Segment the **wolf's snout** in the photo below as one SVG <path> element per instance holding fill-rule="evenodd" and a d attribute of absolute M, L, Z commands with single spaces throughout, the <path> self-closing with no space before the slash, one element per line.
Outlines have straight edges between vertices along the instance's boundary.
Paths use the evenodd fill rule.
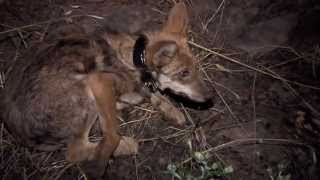
<path fill-rule="evenodd" d="M 214 106 L 215 95 L 214 90 L 207 87 L 204 83 L 195 82 L 193 83 L 192 84 L 193 86 L 192 91 L 190 86 L 185 86 L 184 90 L 188 89 L 188 91 L 184 92 L 175 91 L 175 90 L 171 88 L 167 88 L 162 92 L 167 95 L 176 101 L 183 104 L 186 108 L 187 107 L 199 110 L 205 110 L 210 108 Z"/>
<path fill-rule="evenodd" d="M 195 90 L 199 93 L 197 93 L 199 96 L 199 100 L 202 102 L 211 101 L 209 100 L 213 101 L 214 99 L 215 92 L 214 88 L 210 86 L 209 88 L 204 82 L 201 81 L 195 85 L 196 89 Z M 201 99 L 203 100 L 200 100 Z"/>
<path fill-rule="evenodd" d="M 200 91 L 199 90 L 201 98 L 198 99 L 197 103 L 193 104 L 191 107 L 195 109 L 202 110 L 208 109 L 214 106 L 215 98 L 215 94 L 216 94 L 214 89 L 206 86 L 204 83 L 200 83 L 202 84 L 198 86 Z"/>

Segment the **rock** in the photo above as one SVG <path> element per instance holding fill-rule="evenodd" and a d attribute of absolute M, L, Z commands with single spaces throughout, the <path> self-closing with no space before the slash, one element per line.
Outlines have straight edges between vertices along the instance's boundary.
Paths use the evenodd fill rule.
<path fill-rule="evenodd" d="M 278 46 L 285 44 L 288 40 L 290 31 L 294 28 L 297 22 L 297 16 L 294 14 L 290 14 L 288 15 L 282 16 L 274 18 L 251 25 L 251 26 L 234 40 L 231 44 L 235 47 L 239 48 L 253 54 L 261 52 L 265 53 L 274 49 Z"/>

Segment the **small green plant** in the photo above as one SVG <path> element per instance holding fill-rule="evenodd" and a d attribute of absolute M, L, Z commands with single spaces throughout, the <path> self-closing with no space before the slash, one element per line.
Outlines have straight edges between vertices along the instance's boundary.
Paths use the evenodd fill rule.
<path fill-rule="evenodd" d="M 197 169 L 193 169 L 192 171 L 189 169 L 183 167 L 179 167 L 174 164 L 168 164 L 166 173 L 170 174 L 173 180 L 177 179 L 180 180 L 214 180 L 219 178 L 224 177 L 232 173 L 234 171 L 233 170 L 232 166 L 224 167 L 223 167 L 221 163 L 217 163 L 217 162 L 210 164 L 208 161 L 208 155 L 204 153 L 199 152 L 195 152 L 192 156 L 192 160 L 196 161 L 196 165 Z"/>
<path fill-rule="evenodd" d="M 271 180 L 291 180 L 291 175 L 289 174 L 284 175 L 283 171 L 285 170 L 285 165 L 281 164 L 279 164 L 277 169 L 278 171 L 278 173 L 274 173 L 272 169 L 273 168 L 268 168 L 267 171 Z"/>

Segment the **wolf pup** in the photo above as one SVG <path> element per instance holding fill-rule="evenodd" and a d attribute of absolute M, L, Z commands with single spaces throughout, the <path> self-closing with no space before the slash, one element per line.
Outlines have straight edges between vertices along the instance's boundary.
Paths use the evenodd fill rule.
<path fill-rule="evenodd" d="M 102 38 L 109 43 L 112 48 L 116 51 L 116 56 L 126 67 L 130 77 L 134 77 L 135 81 L 143 84 L 149 87 L 154 93 L 151 94 L 151 101 L 155 108 L 157 108 L 170 120 L 175 124 L 180 125 L 185 124 L 185 117 L 177 108 L 172 105 L 167 97 L 160 94 L 172 94 L 180 100 L 182 99 L 186 102 L 193 103 L 197 105 L 204 105 L 207 101 L 206 107 L 212 105 L 213 95 L 212 89 L 209 89 L 201 79 L 196 68 L 196 61 L 192 55 L 187 42 L 188 20 L 187 10 L 184 3 L 177 3 L 171 10 L 168 18 L 161 30 L 149 32 L 138 32 L 141 35 L 132 35 L 132 33 L 138 34 L 136 32 L 126 33 L 117 31 L 114 26 L 107 23 L 105 27 L 100 28 L 96 33 Z M 141 93 L 126 94 L 122 99 L 125 101 L 130 102 L 136 101 Z M 138 89 L 141 90 L 141 84 Z M 120 109 L 122 106 L 118 104 Z"/>
<path fill-rule="evenodd" d="M 138 36 L 123 33 L 106 31 L 98 31 L 93 35 L 88 35 L 79 27 L 65 27 L 50 36 L 44 41 L 33 46 L 27 55 L 15 64 L 6 84 L 2 99 L 1 112 L 3 120 L 10 131 L 25 145 L 40 150 L 52 151 L 67 145 L 66 159 L 71 162 L 81 162 L 87 175 L 94 178 L 99 177 L 103 174 L 107 160 L 112 156 L 135 154 L 138 150 L 138 143 L 132 138 L 118 135 L 119 123 L 116 117 L 117 109 L 121 107 L 123 103 L 136 104 L 141 102 L 146 92 L 142 90 L 145 84 L 151 92 L 151 102 L 163 111 L 177 111 L 160 92 L 168 89 L 173 93 L 197 102 L 204 102 L 211 98 L 212 94 L 201 80 L 196 69 L 196 61 L 192 56 L 187 44 L 187 29 L 188 19 L 185 4 L 177 3 L 171 11 L 169 17 L 162 30 L 155 32 L 146 32 Z M 88 137 L 90 130 L 97 119 L 104 138 L 98 142 L 90 142 Z M 178 124 L 184 124 L 182 119 Z"/>

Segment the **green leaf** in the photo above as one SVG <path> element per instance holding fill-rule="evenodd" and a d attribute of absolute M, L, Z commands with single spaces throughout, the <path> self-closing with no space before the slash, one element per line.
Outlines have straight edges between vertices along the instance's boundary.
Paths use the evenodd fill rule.
<path fill-rule="evenodd" d="M 206 159 L 203 153 L 199 152 L 195 152 L 194 155 L 195 160 L 199 162 L 201 162 L 205 160 Z"/>
<path fill-rule="evenodd" d="M 172 164 L 168 164 L 167 169 L 169 172 L 175 172 L 177 169 L 176 165 Z"/>
<path fill-rule="evenodd" d="M 227 166 L 229 167 L 224 168 L 223 172 L 224 170 L 224 173 L 229 174 L 233 173 L 234 171 L 233 167 L 231 166 Z"/>
<path fill-rule="evenodd" d="M 219 168 L 219 167 L 218 163 L 213 163 L 211 166 L 212 169 L 215 170 Z"/>

